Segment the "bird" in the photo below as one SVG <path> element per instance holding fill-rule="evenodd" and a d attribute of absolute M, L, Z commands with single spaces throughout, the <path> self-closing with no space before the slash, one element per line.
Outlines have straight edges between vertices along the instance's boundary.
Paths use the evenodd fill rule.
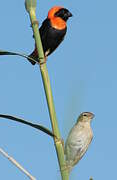
<path fill-rule="evenodd" d="M 90 123 L 91 125 L 91 121 L 94 117 L 94 114 L 90 112 L 85 112 L 81 113 L 77 120 L 76 124 L 73 127 L 70 131 L 67 138 L 65 145 L 65 149 L 64 154 L 65 152 L 66 167 L 70 173 L 71 169 L 72 171 L 73 166 L 75 166 L 80 160 L 84 155 L 88 148 L 92 140 L 93 136 L 92 127 L 91 129 Z"/>
<path fill-rule="evenodd" d="M 72 17 L 72 13 L 67 9 L 61 6 L 53 6 L 49 11 L 47 17 L 43 22 L 40 28 L 39 29 L 40 34 L 43 48 L 45 57 L 49 56 L 60 44 L 63 41 L 66 34 L 67 29 L 67 25 L 66 23 L 69 18 Z M 38 62 L 38 54 L 37 49 L 35 44 L 35 48 L 34 51 L 28 56 L 34 59 Z M 30 64 L 35 65 L 36 62 L 32 61 L 33 60 L 27 59 L 32 63 Z"/>

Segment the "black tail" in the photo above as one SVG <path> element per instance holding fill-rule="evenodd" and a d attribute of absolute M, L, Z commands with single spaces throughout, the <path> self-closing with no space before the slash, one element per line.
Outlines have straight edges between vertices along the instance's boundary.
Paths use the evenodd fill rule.
<path fill-rule="evenodd" d="M 34 53 L 32 53 L 28 56 L 29 58 L 28 58 L 27 58 L 29 62 L 33 65 L 35 65 L 37 63 L 35 62 L 36 60 L 36 58 L 34 58 Z M 35 61 L 34 61 L 30 59 L 31 58 L 35 59 Z"/>
<path fill-rule="evenodd" d="M 8 51 L 0 50 L 0 56 L 3 55 L 13 55 L 17 56 L 17 55 L 28 59 L 29 62 L 33 65 L 37 64 L 35 63 L 39 61 L 37 61 L 38 59 L 37 60 L 38 56 L 35 56 L 35 53 L 34 52 L 32 53 L 28 56 L 30 58 L 27 58 L 27 55 L 19 53 L 13 52 Z M 33 59 L 34 59 L 34 60 L 33 61 Z"/>
<path fill-rule="evenodd" d="M 34 61 L 30 59 L 28 59 L 31 64 L 33 65 L 37 64 L 35 63 L 38 62 L 38 57 L 37 48 L 35 48 L 35 49 L 29 56 L 29 58 L 32 58 L 36 61 Z"/>

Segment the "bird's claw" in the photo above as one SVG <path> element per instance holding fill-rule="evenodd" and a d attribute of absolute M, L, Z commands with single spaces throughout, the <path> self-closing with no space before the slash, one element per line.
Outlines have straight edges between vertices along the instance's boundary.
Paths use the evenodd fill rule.
<path fill-rule="evenodd" d="M 39 26 L 39 24 L 38 20 L 36 20 L 32 22 L 30 26 L 32 27 L 32 26 L 36 24 L 37 25 Z"/>
<path fill-rule="evenodd" d="M 38 58 L 41 60 L 42 59 L 44 60 L 42 62 L 40 61 L 39 64 L 42 65 L 46 63 L 47 61 L 47 56 L 43 57 L 45 58 Z"/>

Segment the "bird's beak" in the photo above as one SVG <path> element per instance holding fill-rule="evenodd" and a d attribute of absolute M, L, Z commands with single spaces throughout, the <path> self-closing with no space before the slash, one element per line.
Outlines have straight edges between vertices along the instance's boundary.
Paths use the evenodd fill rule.
<path fill-rule="evenodd" d="M 95 116 L 92 112 L 91 114 L 91 118 L 92 120 Z"/>
<path fill-rule="evenodd" d="M 68 12 L 68 15 L 67 13 L 68 17 L 72 17 L 73 16 L 71 12 Z"/>

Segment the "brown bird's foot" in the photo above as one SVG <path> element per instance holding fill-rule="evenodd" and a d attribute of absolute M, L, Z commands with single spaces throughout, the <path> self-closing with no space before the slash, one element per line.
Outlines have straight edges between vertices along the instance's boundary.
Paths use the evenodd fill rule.
<path fill-rule="evenodd" d="M 70 172 L 72 168 L 71 166 L 65 165 L 64 165 L 61 170 L 62 171 L 66 171 L 67 170 L 70 174 Z"/>
<path fill-rule="evenodd" d="M 39 60 L 43 59 L 43 61 L 44 62 L 39 62 L 40 65 L 45 64 L 47 61 L 47 56 L 45 56 L 44 59 L 43 58 L 39 58 L 41 59 Z"/>
<path fill-rule="evenodd" d="M 63 148 L 64 151 L 64 140 L 60 138 L 56 138 L 55 142 L 61 144 Z"/>
<path fill-rule="evenodd" d="M 39 22 L 36 20 L 32 22 L 31 27 L 36 24 L 37 25 L 39 26 Z"/>
<path fill-rule="evenodd" d="M 65 140 L 61 139 L 61 143 L 63 147 L 63 151 L 64 149 L 64 141 Z"/>
<path fill-rule="evenodd" d="M 45 63 L 47 62 L 47 56 L 44 57 Z"/>

